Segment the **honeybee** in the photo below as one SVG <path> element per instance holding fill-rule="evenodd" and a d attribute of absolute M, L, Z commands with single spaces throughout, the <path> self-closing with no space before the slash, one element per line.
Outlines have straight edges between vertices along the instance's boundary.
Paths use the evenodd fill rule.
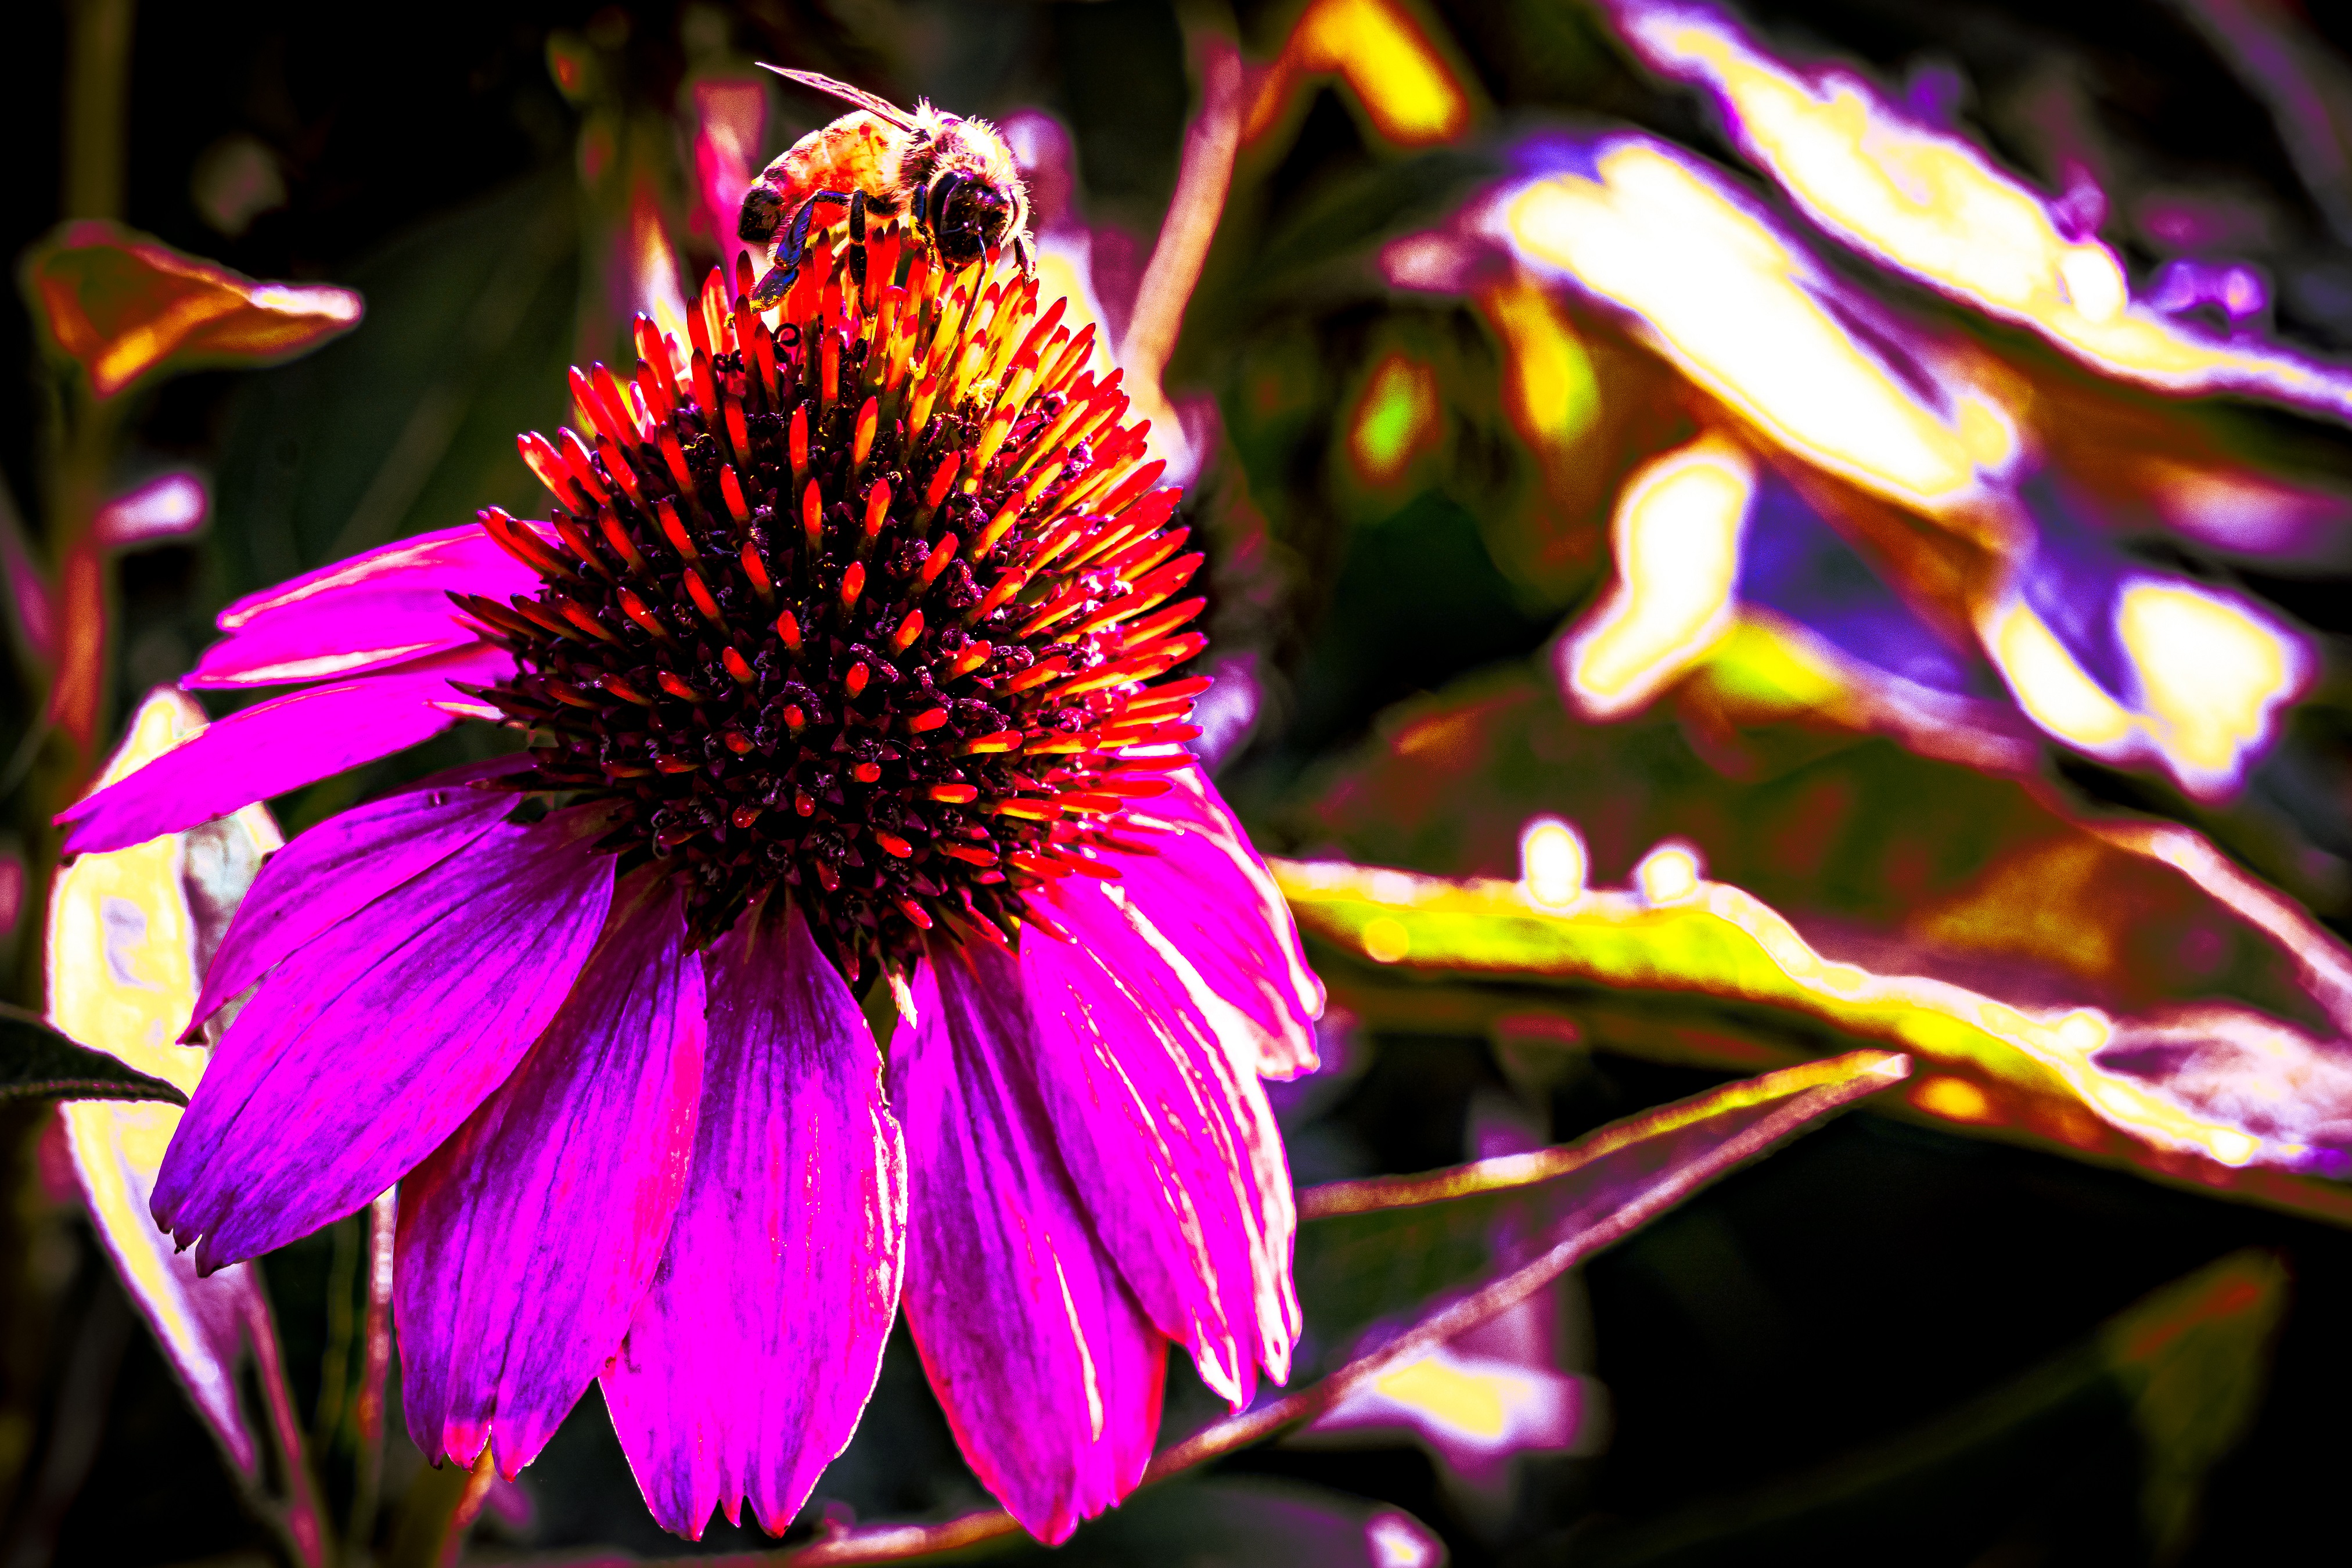
<path fill-rule="evenodd" d="M 1026 188 L 1003 136 L 986 121 L 947 114 L 922 100 L 911 114 L 870 93 L 817 73 L 766 66 L 786 79 L 856 105 L 856 110 L 803 137 L 768 165 L 745 195 L 739 219 L 739 237 L 769 249 L 771 264 L 753 294 L 761 306 L 779 299 L 797 275 L 819 207 L 845 208 L 854 264 L 861 274 L 866 216 L 896 216 L 905 212 L 950 267 L 960 268 L 980 258 L 988 248 L 1010 243 L 1024 271 L 1034 272 Z"/>

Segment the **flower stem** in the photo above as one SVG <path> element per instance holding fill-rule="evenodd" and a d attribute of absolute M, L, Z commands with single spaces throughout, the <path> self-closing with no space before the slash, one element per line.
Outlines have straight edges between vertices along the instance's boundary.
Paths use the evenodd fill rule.
<path fill-rule="evenodd" d="M 370 1205 L 367 1221 L 367 1299 L 362 1331 L 364 1347 L 361 1380 L 352 1413 L 355 1434 L 355 1489 L 346 1533 L 356 1551 L 365 1552 L 373 1542 L 380 1503 L 384 1456 L 384 1396 L 392 1349 L 391 1315 L 394 1246 L 397 1212 L 397 1190 L 383 1193 Z"/>

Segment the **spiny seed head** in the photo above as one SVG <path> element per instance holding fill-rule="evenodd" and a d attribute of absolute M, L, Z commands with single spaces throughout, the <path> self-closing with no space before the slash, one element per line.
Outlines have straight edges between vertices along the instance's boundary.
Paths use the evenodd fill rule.
<path fill-rule="evenodd" d="M 481 694 L 530 736 L 533 765 L 509 782 L 549 800 L 607 804 L 613 826 L 599 844 L 630 868 L 652 860 L 673 868 L 697 942 L 711 942 L 769 889 L 786 889 L 845 974 L 909 965 L 926 940 L 1017 943 L 1025 923 L 1049 924 L 1026 896 L 1064 876 L 1116 877 L 1100 848 L 1145 847 L 1129 805 L 1160 791 L 1202 679 L 1167 679 L 1205 640 L 1184 629 L 1203 602 L 1177 596 L 1202 560 L 1181 550 L 1185 535 L 1114 374 L 1098 381 L 1086 367 L 1093 337 L 1061 326 L 1062 302 L 1037 315 L 1034 285 L 994 253 L 957 272 L 894 226 L 869 240 L 862 272 L 820 245 L 774 312 L 761 314 L 716 270 L 688 316 L 688 345 L 638 319 L 635 372 L 572 371 L 581 432 L 520 437 L 524 459 L 555 500 L 545 525 L 483 511 L 484 530 L 542 579 L 538 592 L 502 604 L 465 596 L 460 606 L 518 658 L 518 675 Z"/>

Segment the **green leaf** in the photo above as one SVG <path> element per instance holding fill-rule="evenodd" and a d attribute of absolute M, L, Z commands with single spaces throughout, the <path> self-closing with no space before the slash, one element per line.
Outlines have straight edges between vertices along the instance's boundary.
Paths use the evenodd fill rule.
<path fill-rule="evenodd" d="M 2189 1542 L 2205 1476 L 2246 1436 L 2263 1402 L 2273 1343 L 2288 1305 L 2290 1281 L 2284 1263 L 2271 1252 L 2249 1248 L 2152 1294 L 2103 1328 L 2097 1341 L 2112 1374 L 2133 1397 L 2133 1416 L 2144 1447 L 2143 1521 L 2161 1557 L 2169 1558 Z"/>
<path fill-rule="evenodd" d="M 1591 1045 L 1743 1070 L 1866 1040 L 1913 1052 L 1925 1069 L 1903 1092 L 1910 1111 L 1947 1125 L 2049 1148 L 2191 1188 L 2219 1191 L 2341 1224 L 2352 1224 L 2352 1189 L 2300 1173 L 2332 1159 L 2332 1147 L 2314 1147 L 2304 1126 L 2330 1104 L 2307 1084 L 2241 1071 L 2218 1087 L 2198 1081 L 2199 1053 L 2180 1057 L 2189 1076 L 2168 1075 L 2168 1020 L 2117 1019 L 2097 1009 L 2021 1005 L 1946 982 L 1824 958 L 1778 912 L 1740 889 L 1688 875 L 1670 890 L 1584 892 L 1561 908 L 1540 905 L 1525 884 L 1487 879 L 1447 879 L 1344 864 L 1276 861 L 1271 864 L 1303 931 L 1315 940 L 1333 1000 L 1375 1026 L 1490 1026 L 1509 1044 Z M 2187 1021 L 2200 1038 L 2272 1047 L 2275 1059 L 2321 1065 L 2329 1047 L 2244 1010 L 2215 1006 Z"/>
<path fill-rule="evenodd" d="M 19 1099 L 157 1100 L 184 1107 L 186 1096 L 169 1083 L 130 1068 L 113 1056 L 81 1046 L 36 1016 L 15 1007 L 0 1004 L 0 1101 Z"/>
<path fill-rule="evenodd" d="M 1360 1348 L 1369 1331 L 1520 1267 L 1575 1237 L 1605 1232 L 1612 1240 L 1660 1215 L 1723 1174 L 1829 1114 L 1900 1080 L 1909 1067 L 1898 1054 L 1864 1050 L 1765 1075 L 1638 1114 L 1562 1147 L 1490 1159 L 1431 1173 L 1328 1184 L 1302 1192 L 1295 1276 L 1311 1335 L 1297 1359 L 1302 1370 L 1328 1370 Z"/>

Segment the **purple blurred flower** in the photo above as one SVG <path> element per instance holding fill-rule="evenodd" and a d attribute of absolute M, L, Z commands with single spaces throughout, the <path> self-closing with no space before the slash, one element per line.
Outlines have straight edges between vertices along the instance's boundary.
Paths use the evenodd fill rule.
<path fill-rule="evenodd" d="M 698 1536 L 717 1507 L 782 1531 L 855 1428 L 899 1302 L 966 1458 L 1027 1529 L 1053 1542 L 1137 1485 L 1154 1443 L 1169 1342 L 1236 1408 L 1286 1369 L 1300 1321 L 1288 1272 L 1295 1215 L 1280 1139 L 1257 1078 L 1310 1068 L 1320 994 L 1269 874 L 1181 742 L 1200 679 L 1150 685 L 1198 649 L 1197 599 L 1166 604 L 1194 566 L 1118 395 L 1009 267 L 945 278 L 877 237 L 864 289 L 820 251 L 771 327 L 714 283 L 690 315 L 691 353 L 641 321 L 636 374 L 574 374 L 587 435 L 523 440 L 558 504 L 550 525 L 505 517 L 376 551 L 231 605 L 191 685 L 310 684 L 218 722 L 66 814 L 75 851 L 131 843 L 404 747 L 470 714 L 529 731 L 532 749 L 352 809 L 295 840 L 256 881 L 205 979 L 197 1023 L 246 993 L 162 1167 L 153 1212 L 207 1270 L 284 1245 L 401 1184 L 395 1304 L 410 1431 L 430 1456 L 527 1465 L 595 1379 L 654 1514 Z M 903 1018 L 885 1068 L 850 983 L 880 970 Z"/>

